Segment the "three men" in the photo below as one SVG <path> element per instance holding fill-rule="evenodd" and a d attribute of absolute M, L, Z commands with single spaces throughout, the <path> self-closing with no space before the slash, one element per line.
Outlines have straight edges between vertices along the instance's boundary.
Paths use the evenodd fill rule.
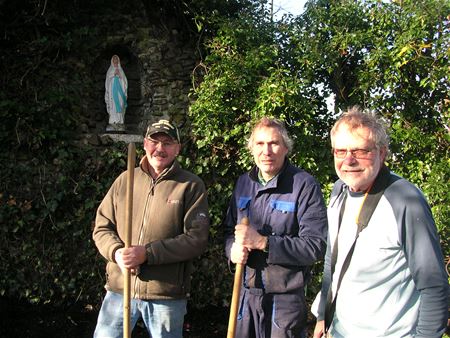
<path fill-rule="evenodd" d="M 441 337 L 445 330 L 447 320 L 448 286 L 438 237 L 430 209 L 423 195 L 414 185 L 389 171 L 384 162 L 388 153 L 388 137 L 384 126 L 376 116 L 354 108 L 343 114 L 330 132 L 336 171 L 340 179 L 335 183 L 328 209 L 328 242 L 322 291 L 318 299 L 317 322 L 313 338 L 321 338 L 327 329 L 332 338 L 373 337 Z M 292 147 L 292 142 L 283 124 L 275 119 L 263 118 L 255 125 L 248 144 L 256 165 L 237 181 L 224 222 L 226 247 L 225 252 L 231 262 L 245 265 L 236 332 L 238 337 L 259 338 L 305 337 L 307 309 L 304 292 L 312 264 L 323 257 L 327 235 L 327 214 L 319 185 L 311 175 L 289 163 L 287 156 Z M 102 255 L 109 260 L 107 292 L 99 317 L 96 336 L 107 336 L 121 327 L 121 305 L 114 305 L 115 298 L 121 301 L 121 268 L 135 269 L 135 323 L 140 314 L 154 337 L 181 337 L 182 318 L 186 310 L 185 296 L 188 289 L 189 273 L 185 272 L 182 282 L 166 283 L 166 277 L 205 249 L 208 233 L 208 220 L 205 188 L 198 178 L 180 169 L 175 159 L 180 147 L 176 128 L 166 121 L 161 121 L 148 129 L 144 143 L 146 154 L 135 174 L 139 183 L 135 183 L 139 198 L 133 208 L 140 230 L 133 235 L 133 241 L 140 244 L 125 250 L 120 239 L 124 217 L 125 178 L 123 174 L 116 180 L 98 210 L 94 238 Z M 146 304 L 162 303 L 171 314 L 167 324 L 148 310 L 141 310 L 140 299 Z M 189 207 L 180 205 L 187 194 L 193 194 Z M 155 209 L 165 215 L 155 220 L 148 217 Z M 250 227 L 241 223 L 243 217 L 249 218 Z M 170 224 L 178 224 L 175 233 L 168 229 Z M 165 218 L 175 221 L 158 225 Z M 162 234 L 155 233 L 155 229 L 164 229 Z M 157 330 L 177 333 L 167 335 Z"/>

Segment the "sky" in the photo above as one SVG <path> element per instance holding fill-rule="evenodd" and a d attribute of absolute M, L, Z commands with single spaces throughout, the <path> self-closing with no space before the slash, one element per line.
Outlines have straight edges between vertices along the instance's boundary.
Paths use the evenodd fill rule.
<path fill-rule="evenodd" d="M 293 14 L 294 16 L 297 15 L 301 14 L 303 12 L 303 8 L 306 1 L 307 0 L 273 0 L 273 8 L 274 14 L 276 18 L 280 17 L 284 14 L 289 13 Z"/>
<path fill-rule="evenodd" d="M 273 4 L 274 18 L 277 19 L 281 18 L 283 14 L 289 13 L 295 16 L 301 14 L 304 9 L 304 5 L 307 0 L 273 0 Z M 330 95 L 326 100 L 327 106 L 330 112 L 334 112 L 334 96 Z"/>

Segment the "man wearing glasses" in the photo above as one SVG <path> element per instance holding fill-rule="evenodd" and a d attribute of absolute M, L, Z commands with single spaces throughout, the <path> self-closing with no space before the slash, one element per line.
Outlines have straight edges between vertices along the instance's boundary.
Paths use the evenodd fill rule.
<path fill-rule="evenodd" d="M 176 158 L 181 148 L 180 137 L 177 128 L 167 120 L 161 120 L 148 126 L 144 141 L 145 154 L 134 174 L 132 229 L 132 246 L 124 249 L 126 190 L 126 172 L 122 173 L 115 181 L 98 208 L 93 235 L 96 246 L 103 257 L 107 260 L 106 277 L 106 293 L 99 315 L 94 337 L 123 337 L 123 269 L 131 269 L 131 305 L 130 309 L 131 327 L 134 327 L 138 319 L 142 319 L 152 338 L 181 338 L 187 298 L 190 290 L 190 277 L 192 269 L 192 260 L 204 251 L 207 244 L 209 229 L 209 219 L 206 188 L 200 178 L 181 168 Z"/>
<path fill-rule="evenodd" d="M 322 287 L 313 308 L 318 320 L 313 338 L 328 337 L 338 338 L 371 337 L 398 337 L 433 338 L 442 337 L 447 324 L 448 285 L 438 236 L 430 208 L 421 191 L 411 183 L 388 170 L 384 163 L 388 153 L 388 137 L 383 122 L 373 114 L 352 108 L 338 119 L 331 132 L 335 169 L 339 178 L 332 191 L 328 208 L 329 232 Z"/>

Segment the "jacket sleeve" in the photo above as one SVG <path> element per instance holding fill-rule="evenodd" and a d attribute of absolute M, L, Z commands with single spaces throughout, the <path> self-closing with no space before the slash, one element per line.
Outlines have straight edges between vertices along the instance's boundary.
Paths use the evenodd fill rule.
<path fill-rule="evenodd" d="M 207 193 L 203 182 L 199 180 L 191 183 L 185 194 L 185 203 L 184 218 L 182 221 L 184 225 L 184 232 L 176 237 L 163 239 L 154 241 L 146 245 L 147 249 L 148 265 L 167 264 L 191 260 L 196 257 L 202 254 L 207 247 L 210 223 L 208 210 Z"/>
<path fill-rule="evenodd" d="M 326 209 L 321 190 L 319 185 L 315 180 L 311 180 L 300 195 L 298 202 L 297 220 L 299 227 L 298 236 L 269 236 L 269 253 L 267 262 L 270 264 L 301 266 L 309 266 L 313 264 L 324 257 L 326 248 L 327 218 Z"/>
<path fill-rule="evenodd" d="M 430 208 L 423 195 L 417 188 L 411 185 L 403 185 L 401 193 L 402 202 L 394 200 L 394 208 L 397 213 L 397 220 L 406 257 L 416 287 L 420 293 L 420 301 L 418 318 L 415 338 L 437 338 L 442 336 L 446 328 L 448 313 L 448 283 L 444 265 L 444 260 L 440 246 L 437 232 Z M 404 203 L 405 199 L 409 203 Z"/>
<path fill-rule="evenodd" d="M 94 241 L 100 253 L 106 260 L 115 262 L 114 257 L 115 251 L 124 246 L 124 244 L 120 237 L 117 229 L 116 208 L 117 203 L 116 198 L 118 191 L 123 188 L 125 173 L 123 173 L 114 182 L 105 196 L 97 210 L 93 234 Z"/>
<path fill-rule="evenodd" d="M 313 314 L 317 317 L 317 321 L 324 320 L 325 318 L 325 310 L 327 299 L 328 291 L 330 287 L 332 282 L 331 269 L 331 246 L 330 242 L 327 242 L 327 249 L 325 257 L 323 274 L 322 279 L 322 285 L 321 290 L 318 294 L 315 301 L 315 308 Z"/>
<path fill-rule="evenodd" d="M 331 269 L 332 251 L 332 246 L 331 242 L 333 239 L 330 235 L 330 229 L 333 223 L 330 217 L 329 222 L 327 241 L 327 247 L 324 262 L 324 266 L 322 278 L 322 283 L 321 290 L 316 297 L 314 304 L 314 309 L 312 308 L 311 310 L 316 317 L 318 321 L 325 319 L 325 311 L 328 293 L 332 283 L 332 273 Z M 338 180 L 333 187 L 330 198 L 330 204 L 328 210 L 335 209 L 340 209 L 342 204 L 343 181 Z"/>
<path fill-rule="evenodd" d="M 234 242 L 234 230 L 237 223 L 237 216 L 236 193 L 236 187 L 235 189 L 231 197 L 225 218 L 223 223 L 223 227 L 225 244 L 225 254 L 228 259 L 230 259 L 231 247 Z M 237 184 L 234 186 L 237 187 L 239 185 Z"/>

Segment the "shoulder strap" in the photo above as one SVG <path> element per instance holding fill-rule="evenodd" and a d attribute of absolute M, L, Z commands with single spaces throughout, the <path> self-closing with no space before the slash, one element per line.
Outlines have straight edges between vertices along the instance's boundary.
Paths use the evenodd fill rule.
<path fill-rule="evenodd" d="M 332 322 L 334 315 L 338 291 L 344 275 L 346 272 L 350 263 L 359 233 L 367 226 L 376 207 L 387 186 L 389 185 L 390 175 L 389 169 L 385 166 L 383 166 L 373 184 L 369 189 L 357 218 L 357 231 L 354 242 L 345 259 L 339 276 L 335 295 L 332 295 L 332 282 L 330 284 L 327 296 L 327 301 L 325 311 L 325 331 L 327 332 Z M 332 254 L 331 269 L 332 273 L 334 273 L 337 256 L 338 247 L 336 237 L 336 242 L 333 248 Z M 342 203 L 339 218 L 339 228 L 341 224 L 345 206 L 345 199 Z"/>
<path fill-rule="evenodd" d="M 367 226 L 374 211 L 380 199 L 383 194 L 385 189 L 389 184 L 390 177 L 390 173 L 389 169 L 384 165 L 380 170 L 380 171 L 364 202 L 363 206 L 358 216 L 357 222 L 358 226 L 358 233 L 363 230 Z"/>

